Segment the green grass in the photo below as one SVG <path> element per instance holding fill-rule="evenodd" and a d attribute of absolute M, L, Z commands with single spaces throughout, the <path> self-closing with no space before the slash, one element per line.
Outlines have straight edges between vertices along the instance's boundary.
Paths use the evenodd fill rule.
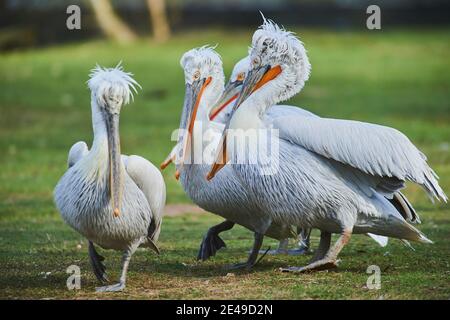
<path fill-rule="evenodd" d="M 127 291 L 121 294 L 99 295 L 94 293 L 95 280 L 89 268 L 85 243 L 80 236 L 63 223 L 52 202 L 52 189 L 66 168 L 67 151 L 75 141 L 84 140 L 90 143 L 92 138 L 90 116 L 89 94 L 86 85 L 89 70 L 97 63 L 110 67 L 123 60 L 125 69 L 132 72 L 143 88 L 132 104 L 123 109 L 121 120 L 121 140 L 123 153 L 142 155 L 158 165 L 171 149 L 170 134 L 178 124 L 183 95 L 183 75 L 178 63 L 182 53 L 195 46 L 218 43 L 227 75 L 235 62 L 246 54 L 251 34 L 237 31 L 232 33 L 216 31 L 181 34 L 163 46 L 144 41 L 126 48 L 102 41 L 0 55 L 0 251 L 0 298 L 295 298 L 360 298 L 413 299 L 450 298 L 449 272 L 450 240 L 450 211 L 448 205 L 432 205 L 418 187 L 411 185 L 405 191 L 421 215 L 423 223 L 420 227 L 436 244 L 432 245 L 415 245 L 415 253 L 393 239 L 386 249 L 378 247 L 365 237 L 355 236 L 341 255 L 343 262 L 338 271 L 296 276 L 275 271 L 280 266 L 306 264 L 308 257 L 266 257 L 251 273 L 239 272 L 229 277 L 221 266 L 244 259 L 252 241 L 252 234 L 243 228 L 236 228 L 224 235 L 228 248 L 206 263 L 197 263 L 194 258 L 202 236 L 208 227 L 221 219 L 212 215 L 169 217 L 165 219 L 161 236 L 162 255 L 157 257 L 145 250 L 138 251 L 132 261 Z M 389 125 L 401 130 L 428 155 L 430 163 L 441 177 L 440 184 L 448 193 L 450 189 L 450 66 L 448 60 L 450 33 L 446 30 L 401 30 L 385 32 L 332 32 L 313 30 L 297 30 L 307 47 L 313 68 L 311 78 L 302 93 L 289 102 L 304 107 L 323 116 L 354 119 Z M 164 172 L 168 191 L 168 203 L 190 202 L 173 177 L 174 172 L 171 168 Z M 65 289 L 66 269 L 72 263 L 82 268 L 82 291 L 72 292 Z M 364 287 L 368 276 L 365 272 L 370 264 L 380 265 L 382 272 L 382 290 L 369 290 Z M 118 274 L 120 257 L 118 253 L 105 252 L 108 267 L 114 279 Z M 265 245 L 276 246 L 275 241 L 266 238 Z M 51 272 L 46 278 L 41 272 Z"/>

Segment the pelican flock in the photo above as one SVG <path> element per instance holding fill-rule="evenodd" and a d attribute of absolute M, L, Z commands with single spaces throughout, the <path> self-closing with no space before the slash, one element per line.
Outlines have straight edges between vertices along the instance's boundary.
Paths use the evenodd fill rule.
<path fill-rule="evenodd" d="M 405 241 L 432 242 L 411 223 L 421 223 L 412 205 L 401 191 L 408 180 L 419 185 L 433 198 L 447 202 L 447 197 L 439 185 L 437 176 L 427 163 L 425 155 L 403 134 L 392 128 L 363 122 L 325 118 L 298 107 L 278 104 L 299 93 L 309 78 L 311 67 L 304 44 L 293 34 L 264 18 L 263 24 L 254 33 L 248 56 L 237 62 L 226 85 L 221 56 L 211 47 L 205 46 L 188 50 L 180 60 L 185 80 L 185 95 L 181 115 L 177 143 L 161 166 L 162 170 L 172 162 L 176 164 L 176 177 L 191 200 L 200 207 L 226 219 L 208 230 L 201 243 L 197 258 L 205 261 L 226 245 L 219 234 L 238 224 L 254 232 L 254 243 L 246 262 L 232 265 L 232 269 L 254 267 L 265 236 L 280 240 L 279 248 L 268 253 L 302 254 L 308 250 L 310 230 L 315 228 L 321 231 L 319 246 L 308 266 L 281 268 L 287 272 L 303 272 L 337 267 L 339 254 L 353 234 L 366 234 L 382 245 L 386 245 L 388 236 Z M 156 243 L 160 233 L 166 194 L 165 184 L 159 169 L 141 156 L 125 156 L 120 153 L 119 119 L 122 106 L 129 103 L 139 84 L 120 65 L 114 68 L 95 67 L 92 71 L 89 81 L 94 139 L 90 150 L 85 142 L 76 142 L 69 151 L 68 168 L 55 187 L 54 200 L 65 222 L 87 239 L 89 257 L 95 276 L 105 285 L 108 281 L 103 259 L 94 246 L 123 251 L 122 271 L 118 284 L 100 286 L 97 291 L 120 291 L 125 288 L 127 271 L 131 257 L 138 247 L 147 247 L 159 253 Z M 287 238 L 301 236 L 299 248 L 287 251 Z M 331 247 L 331 234 L 340 234 L 336 243 Z M 257 143 L 268 135 L 270 145 Z M 252 133 L 256 140 L 238 138 Z"/>
<path fill-rule="evenodd" d="M 136 91 L 137 82 L 119 66 L 115 68 L 106 69 L 98 67 L 93 70 L 88 84 L 91 91 L 91 103 L 94 138 L 90 151 L 85 142 L 76 142 L 69 151 L 68 169 L 57 184 L 54 193 L 54 199 L 57 207 L 66 223 L 88 239 L 90 261 L 96 276 L 102 283 L 107 283 L 106 269 L 103 263 L 104 258 L 97 253 L 94 244 L 106 249 L 123 251 L 122 272 L 119 283 L 97 288 L 97 291 L 119 291 L 125 288 L 127 270 L 131 257 L 139 246 L 148 247 L 159 253 L 159 249 L 155 244 L 159 237 L 166 194 L 165 185 L 162 175 L 156 167 L 144 158 L 135 155 L 127 156 L 120 154 L 119 120 L 121 107 L 129 103 L 133 96 L 132 90 Z"/>

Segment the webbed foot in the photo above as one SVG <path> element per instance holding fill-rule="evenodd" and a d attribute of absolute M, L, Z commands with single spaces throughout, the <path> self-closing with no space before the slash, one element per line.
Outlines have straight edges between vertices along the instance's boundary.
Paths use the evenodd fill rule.
<path fill-rule="evenodd" d="M 125 283 L 121 282 L 119 282 L 119 283 L 111 285 L 99 287 L 96 288 L 96 292 L 119 292 L 124 290 L 125 288 Z"/>
<path fill-rule="evenodd" d="M 197 260 L 201 260 L 204 261 L 215 255 L 218 250 L 226 246 L 225 242 L 220 238 L 218 234 L 208 232 L 206 236 L 204 238 L 201 244 L 197 258 Z"/>
<path fill-rule="evenodd" d="M 226 266 L 225 269 L 226 270 L 244 270 L 242 269 L 248 270 L 252 269 L 252 267 L 256 264 L 246 261 L 248 262 L 238 263 Z"/>

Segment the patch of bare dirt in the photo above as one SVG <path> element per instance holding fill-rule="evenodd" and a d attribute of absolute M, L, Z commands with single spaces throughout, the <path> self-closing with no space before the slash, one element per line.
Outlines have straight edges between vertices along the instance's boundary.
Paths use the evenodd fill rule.
<path fill-rule="evenodd" d="M 189 213 L 194 214 L 202 214 L 206 213 L 206 211 L 195 205 L 191 204 L 170 204 L 165 206 L 164 215 L 172 217 L 179 216 Z"/>

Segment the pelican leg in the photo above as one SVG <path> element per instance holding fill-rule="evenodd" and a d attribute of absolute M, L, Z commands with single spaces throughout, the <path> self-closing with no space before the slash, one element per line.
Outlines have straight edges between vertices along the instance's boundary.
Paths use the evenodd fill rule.
<path fill-rule="evenodd" d="M 337 257 L 340 252 L 350 239 L 351 235 L 351 230 L 344 230 L 341 234 L 334 246 L 326 253 L 324 257 L 311 263 L 306 266 L 302 267 L 295 267 L 281 268 L 280 270 L 283 272 L 292 272 L 299 273 L 316 271 L 325 270 L 329 269 L 336 268 L 338 262 Z M 323 244 L 323 248 L 325 248 L 326 242 L 326 237 L 324 236 Z M 321 238 L 322 241 L 322 235 Z"/>
<path fill-rule="evenodd" d="M 101 263 L 104 261 L 104 257 L 97 253 L 97 252 L 92 241 L 88 241 L 88 250 L 90 262 L 92 266 L 93 270 L 94 273 L 98 280 L 103 283 L 107 283 L 108 281 L 105 264 Z"/>
<path fill-rule="evenodd" d="M 223 240 L 219 237 L 219 233 L 229 230 L 233 227 L 235 223 L 227 220 L 221 223 L 210 228 L 202 241 L 197 257 L 197 260 L 205 261 L 210 257 L 215 255 L 217 251 L 223 247 L 227 247 Z"/>
<path fill-rule="evenodd" d="M 298 243 L 299 247 L 296 249 L 288 249 L 289 239 L 284 239 L 280 241 L 277 249 L 273 250 L 266 251 L 264 250 L 260 250 L 260 254 L 276 255 L 280 254 L 295 255 L 301 255 L 309 253 L 310 237 L 311 229 L 298 229 L 299 238 L 300 238 Z"/>
<path fill-rule="evenodd" d="M 121 276 L 119 280 L 119 283 L 111 285 L 96 288 L 96 292 L 116 292 L 121 291 L 125 289 L 126 283 L 126 278 L 130 260 L 131 260 L 131 257 L 136 250 L 139 244 L 139 243 L 131 246 L 124 252 L 122 260 L 122 271 Z"/>
<path fill-rule="evenodd" d="M 330 249 L 331 241 L 331 233 L 327 232 L 321 231 L 321 233 L 319 245 L 318 249 L 314 252 L 314 255 L 311 260 L 310 263 L 323 259 L 329 250 Z"/>
<path fill-rule="evenodd" d="M 301 255 L 305 254 L 309 252 L 310 242 L 310 237 L 311 229 L 300 229 L 298 233 L 299 233 L 299 238 L 300 238 L 298 243 L 299 247 L 296 249 L 291 249 L 287 251 L 288 256 L 289 255 Z"/>
<path fill-rule="evenodd" d="M 256 232 L 254 234 L 254 242 L 252 250 L 249 256 L 247 261 L 243 263 L 238 263 L 230 266 L 225 269 L 233 270 L 240 269 L 244 268 L 248 270 L 252 268 L 255 264 L 257 260 L 258 254 L 263 242 L 264 234 L 263 234 Z"/>

